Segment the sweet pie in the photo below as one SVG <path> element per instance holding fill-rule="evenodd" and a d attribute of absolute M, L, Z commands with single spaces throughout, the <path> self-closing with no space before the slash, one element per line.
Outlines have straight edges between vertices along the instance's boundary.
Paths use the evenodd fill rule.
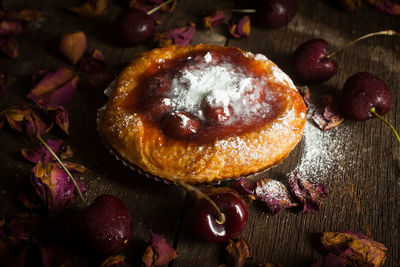
<path fill-rule="evenodd" d="M 305 123 L 306 108 L 302 98 L 288 76 L 262 54 L 254 55 L 237 48 L 200 44 L 191 46 L 171 46 L 150 51 L 142 54 L 123 70 L 117 79 L 110 97 L 99 118 L 99 132 L 106 145 L 126 163 L 139 169 L 152 176 L 173 182 L 178 179 L 192 184 L 207 183 L 252 174 L 279 164 L 300 141 Z"/>

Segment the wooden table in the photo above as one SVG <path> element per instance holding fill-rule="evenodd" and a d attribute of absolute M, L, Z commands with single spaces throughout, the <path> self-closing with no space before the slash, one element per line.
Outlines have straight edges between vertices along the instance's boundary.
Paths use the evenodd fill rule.
<path fill-rule="evenodd" d="M 252 256 L 251 263 L 279 263 L 285 266 L 307 266 L 322 256 L 310 243 L 311 233 L 325 231 L 352 230 L 366 235 L 388 246 L 387 266 L 400 266 L 400 148 L 389 128 L 376 119 L 363 122 L 346 121 L 328 132 L 319 134 L 321 138 L 333 141 L 327 146 L 316 147 L 328 151 L 315 153 L 317 163 L 312 164 L 312 154 L 308 154 L 309 165 L 303 164 L 306 172 L 311 171 L 311 178 L 324 182 L 331 193 L 319 212 L 306 214 L 288 211 L 272 217 L 261 204 L 249 203 L 249 221 L 242 237 L 249 242 Z M 91 87 L 88 82 L 90 74 L 78 72 L 81 79 L 77 93 L 67 107 L 70 114 L 70 137 L 57 133 L 52 136 L 64 139 L 75 152 L 73 160 L 87 166 L 89 171 L 80 177 L 91 187 L 86 196 L 91 202 L 98 194 L 111 193 L 122 199 L 131 211 L 134 219 L 134 240 L 124 253 L 132 266 L 137 266 L 151 233 L 162 235 L 175 247 L 179 256 L 170 266 L 216 266 L 223 261 L 223 245 L 205 243 L 194 238 L 191 232 L 187 194 L 178 187 L 147 179 L 125 167 L 108 153 L 98 136 L 96 129 L 96 111 L 107 101 L 102 89 Z M 225 8 L 233 7 L 233 1 L 210 1 L 181 0 L 173 14 L 162 15 L 162 25 L 156 27 L 159 32 L 194 21 L 199 25 L 193 43 L 213 43 L 228 46 L 235 46 L 252 52 L 265 54 L 289 74 L 293 75 L 290 64 L 290 55 L 299 44 L 311 38 L 325 38 L 335 48 L 363 34 L 386 29 L 400 29 L 400 18 L 390 16 L 368 6 L 353 12 L 345 12 L 335 8 L 326 1 L 298 0 L 298 13 L 288 26 L 272 30 L 267 30 L 253 24 L 250 37 L 242 39 L 232 39 L 222 27 L 216 31 L 202 30 L 199 13 L 205 8 L 213 9 L 216 5 Z M 57 43 L 63 33 L 80 30 L 87 34 L 89 48 L 98 48 L 105 54 L 110 73 L 114 76 L 138 53 L 151 49 L 151 46 L 121 47 L 114 41 L 109 26 L 123 7 L 122 2 L 112 3 L 107 14 L 95 19 L 83 19 L 64 11 L 61 7 L 79 5 L 80 1 L 27 1 L 6 1 L 9 8 L 32 8 L 40 10 L 44 16 L 38 21 L 33 23 L 27 33 L 19 38 L 20 55 L 17 59 L 0 58 L 0 71 L 9 73 L 8 90 L 1 96 L 0 109 L 26 101 L 25 97 L 30 88 L 29 81 L 30 75 L 39 70 L 52 70 L 62 66 L 74 69 L 58 52 Z M 393 123 L 396 129 L 400 129 L 400 37 L 373 37 L 334 56 L 339 65 L 339 72 L 329 81 L 310 87 L 314 103 L 318 103 L 319 96 L 328 93 L 338 95 L 347 77 L 358 71 L 367 71 L 375 74 L 385 80 L 393 95 L 392 108 L 385 117 Z M 0 158 L 2 163 L 0 170 L 0 216 L 8 217 L 22 210 L 16 197 L 20 187 L 26 180 L 32 165 L 24 160 L 20 154 L 21 148 L 33 146 L 34 142 L 4 127 L 0 135 Z M 300 165 L 307 152 L 312 146 L 304 139 L 284 162 L 263 175 L 285 181 L 285 175 Z M 88 258 L 82 250 L 79 255 L 83 265 L 97 261 Z M 316 131 L 310 120 L 308 130 Z M 310 132 L 305 138 L 316 138 Z M 305 169 L 311 164 L 315 171 Z"/>

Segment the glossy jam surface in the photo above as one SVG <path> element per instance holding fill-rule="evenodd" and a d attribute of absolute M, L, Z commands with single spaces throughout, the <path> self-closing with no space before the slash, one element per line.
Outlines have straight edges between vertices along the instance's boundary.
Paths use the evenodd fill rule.
<path fill-rule="evenodd" d="M 237 49 L 224 47 L 216 50 L 201 50 L 193 51 L 166 61 L 155 64 L 140 77 L 139 85 L 129 96 L 126 103 L 126 108 L 133 112 L 137 112 L 142 115 L 146 122 L 156 125 L 167 137 L 178 140 L 200 142 L 207 142 L 257 129 L 277 117 L 283 108 L 280 94 L 282 89 L 275 83 L 269 82 L 268 74 L 261 68 L 258 62 L 247 58 Z"/>

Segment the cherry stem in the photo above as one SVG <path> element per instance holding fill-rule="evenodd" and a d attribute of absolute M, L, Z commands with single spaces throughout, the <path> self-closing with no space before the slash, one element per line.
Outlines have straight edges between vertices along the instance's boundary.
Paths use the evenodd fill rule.
<path fill-rule="evenodd" d="M 38 139 L 46 148 L 52 155 L 54 157 L 64 170 L 73 183 L 77 191 L 79 196 L 84 204 L 87 206 L 89 205 L 83 196 L 83 195 L 76 181 L 65 165 L 55 153 L 47 144 L 42 138 L 39 134 L 37 137 Z"/>
<path fill-rule="evenodd" d="M 258 11 L 255 9 L 228 9 L 226 10 L 234 13 L 255 13 Z"/>
<path fill-rule="evenodd" d="M 157 11 L 164 6 L 169 4 L 173 2 L 174 1 L 176 0 L 168 0 L 150 10 L 147 12 L 145 13 L 149 16 L 155 12 Z"/>
<path fill-rule="evenodd" d="M 206 194 L 196 187 L 179 180 L 175 180 L 177 181 L 175 182 L 184 188 L 189 192 L 194 194 L 196 197 L 200 199 L 203 198 L 206 200 L 214 207 L 218 214 L 218 218 L 216 220 L 217 223 L 220 224 L 224 224 L 226 221 L 226 217 L 224 213 L 222 213 L 220 209 L 214 201 Z"/>
<path fill-rule="evenodd" d="M 400 145 L 400 137 L 399 135 L 391 123 L 383 117 L 376 112 L 375 107 L 374 107 L 370 109 L 370 112 L 375 116 L 381 120 L 389 126 L 392 130 L 395 135 L 397 140 L 399 143 Z"/>
<path fill-rule="evenodd" d="M 385 31 L 380 31 L 368 34 L 360 37 L 352 41 L 351 41 L 344 45 L 334 50 L 328 55 L 327 54 L 326 58 L 329 58 L 336 54 L 338 52 L 345 48 L 346 48 L 356 43 L 357 42 L 370 37 L 380 35 L 386 35 L 391 36 L 395 35 L 399 37 L 400 37 L 400 33 L 392 30 L 383 30 Z"/>

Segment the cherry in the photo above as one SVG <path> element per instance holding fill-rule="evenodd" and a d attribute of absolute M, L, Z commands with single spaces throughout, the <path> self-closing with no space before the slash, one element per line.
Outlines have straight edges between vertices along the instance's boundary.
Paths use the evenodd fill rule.
<path fill-rule="evenodd" d="M 161 120 L 161 129 L 169 136 L 176 139 L 185 138 L 196 133 L 200 127 L 200 121 L 195 117 L 186 112 L 180 111 L 178 112 L 168 113 L 163 116 Z"/>
<path fill-rule="evenodd" d="M 153 96 L 146 98 L 143 105 L 144 109 L 153 119 L 158 120 L 167 112 L 171 110 L 173 108 L 172 101 L 170 98 L 164 96 L 156 95 L 157 96 Z"/>
<path fill-rule="evenodd" d="M 205 97 L 202 102 L 201 107 L 204 115 L 206 119 L 220 123 L 222 123 L 228 120 L 231 116 L 233 112 L 233 110 L 231 106 L 225 107 L 222 106 L 217 104 L 212 104 L 209 102 L 215 102 L 210 100 L 208 97 Z"/>
<path fill-rule="evenodd" d="M 80 216 L 80 223 L 82 234 L 86 243 L 91 247 L 95 248 L 99 252 L 106 255 L 114 254 L 118 253 L 126 247 L 131 239 L 133 234 L 133 225 L 132 218 L 127 208 L 121 200 L 111 195 L 100 195 L 95 200 L 95 201 L 84 210 L 82 212 Z"/>
<path fill-rule="evenodd" d="M 297 9 L 296 0 L 264 0 L 259 3 L 259 7 L 257 8 L 258 20 L 259 24 L 268 28 L 277 28 L 285 25 L 289 23 L 293 18 L 296 13 Z"/>
<path fill-rule="evenodd" d="M 395 135 L 398 142 L 400 143 L 400 138 L 398 134 L 391 123 L 382 117 L 382 115 L 386 114 L 390 108 L 391 104 L 391 93 L 383 80 L 372 74 L 367 72 L 359 72 L 348 78 L 344 85 L 340 99 L 342 108 L 346 116 L 354 120 L 363 121 L 373 117 L 374 116 L 380 119 L 390 127 Z"/>
<path fill-rule="evenodd" d="M 311 39 L 300 45 L 295 51 L 292 59 L 294 70 L 299 78 L 308 83 L 314 83 L 321 82 L 327 80 L 336 74 L 338 67 L 336 62 L 332 59 L 328 58 L 329 53 L 328 44 L 326 40 L 320 39 Z"/>
<path fill-rule="evenodd" d="M 137 9 L 131 9 L 127 11 L 120 14 L 117 18 L 115 24 L 121 39 L 125 43 L 129 45 L 135 45 L 144 43 L 149 40 L 153 36 L 155 29 L 155 23 L 153 19 L 145 12 Z"/>
<path fill-rule="evenodd" d="M 193 211 L 192 217 L 194 230 L 199 237 L 211 242 L 224 242 L 236 237 L 242 233 L 246 225 L 248 216 L 247 207 L 245 203 L 240 196 L 235 190 L 225 187 L 219 188 L 206 188 L 204 192 L 218 207 L 223 216 L 221 217 L 219 212 L 209 201 L 204 198 L 196 199 L 195 205 Z"/>

